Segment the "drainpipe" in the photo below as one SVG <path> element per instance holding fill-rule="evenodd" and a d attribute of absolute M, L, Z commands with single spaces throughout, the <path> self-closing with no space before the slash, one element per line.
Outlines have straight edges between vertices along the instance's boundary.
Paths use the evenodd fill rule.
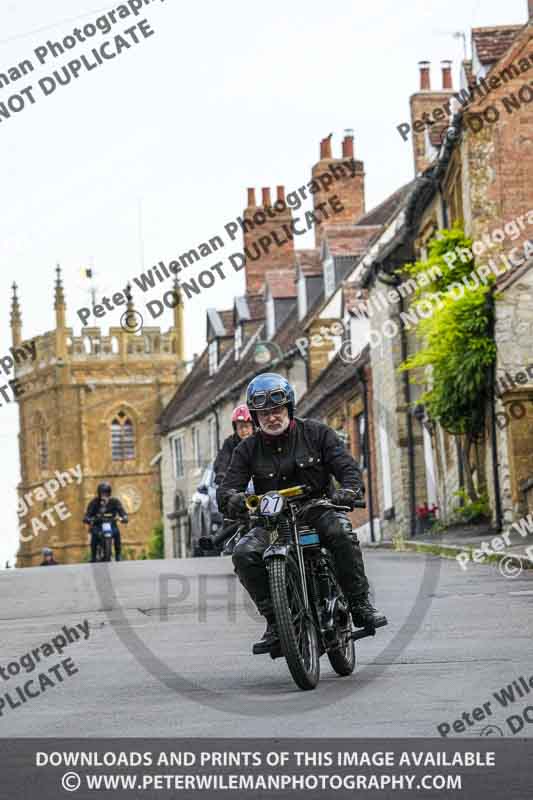
<path fill-rule="evenodd" d="M 404 395 L 404 403 L 406 407 L 407 444 L 408 456 L 408 487 L 409 499 L 410 537 L 415 536 L 416 526 L 416 497 L 415 466 L 413 432 L 413 424 L 412 415 L 410 410 L 411 400 L 410 386 L 407 372 L 403 372 L 402 376 Z M 407 357 L 407 339 L 405 329 L 402 325 L 400 328 L 400 338 L 401 360 L 403 363 Z M 394 286 L 400 285 L 401 281 L 399 277 L 390 275 L 383 281 L 384 276 L 380 274 L 379 279 L 383 283 Z M 404 299 L 400 292 L 399 309 L 399 314 L 405 311 L 405 307 Z"/>
<path fill-rule="evenodd" d="M 491 439 L 492 461 L 495 502 L 496 528 L 498 532 L 502 530 L 503 526 L 503 518 L 501 502 L 499 468 L 496 427 L 496 410 L 495 396 L 496 374 L 496 360 L 491 364 L 490 377 L 490 402 L 491 424 Z M 491 287 L 488 297 L 488 302 L 491 313 L 490 336 L 494 341 L 494 300 L 493 287 Z"/>
<path fill-rule="evenodd" d="M 411 400 L 411 394 L 408 373 L 403 371 L 402 375 L 404 392 L 404 402 L 406 406 L 407 441 L 408 461 L 410 520 L 410 536 L 414 537 L 416 529 L 416 496 L 415 467 L 413 433 L 413 418 L 410 410 Z M 407 358 L 407 339 L 405 329 L 402 325 L 400 332 L 401 359 L 403 363 Z M 404 299 L 400 294 L 399 310 L 401 314 L 405 309 Z"/>
<path fill-rule="evenodd" d="M 370 532 L 371 542 L 375 543 L 376 540 L 374 526 L 374 509 L 373 486 L 373 477 L 371 457 L 369 442 L 370 442 L 370 427 L 368 397 L 368 383 L 364 367 L 360 367 L 357 371 L 357 376 L 363 388 L 363 398 L 365 425 L 364 450 L 364 455 L 367 466 L 368 488 L 368 501 Z"/>

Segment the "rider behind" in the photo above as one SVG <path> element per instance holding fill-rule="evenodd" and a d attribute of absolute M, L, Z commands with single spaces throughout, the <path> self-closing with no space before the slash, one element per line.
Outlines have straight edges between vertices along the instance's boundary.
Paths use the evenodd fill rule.
<path fill-rule="evenodd" d="M 341 486 L 331 497 L 333 503 L 353 509 L 356 501 L 364 497 L 364 486 L 358 466 L 334 431 L 317 420 L 294 418 L 294 389 L 282 375 L 267 373 L 253 379 L 247 388 L 247 404 L 258 431 L 238 445 L 234 452 L 229 468 L 217 493 L 219 507 L 230 516 L 238 516 L 245 508 L 245 489 L 251 477 L 257 494 L 298 485 L 311 487 L 311 497 L 326 496 L 332 474 Z M 347 601 L 356 627 L 374 628 L 384 624 L 384 619 L 368 601 L 369 588 L 359 543 L 346 514 L 337 509 L 310 508 L 303 520 L 319 533 L 321 545 L 330 550 L 334 559 L 337 578 Z M 254 644 L 253 653 L 268 652 L 278 641 L 266 567 L 262 555 L 269 543 L 267 531 L 256 526 L 240 539 L 232 555 L 236 573 L 267 622 L 267 628 L 260 642 Z"/>
<path fill-rule="evenodd" d="M 230 464 L 233 452 L 239 443 L 244 439 L 253 434 L 254 430 L 251 415 L 246 404 L 240 404 L 233 410 L 231 418 L 233 433 L 226 438 L 217 456 L 213 466 L 215 477 L 215 482 L 219 487 Z"/>
<path fill-rule="evenodd" d="M 84 519 L 84 523 L 90 525 L 91 539 L 91 563 L 96 562 L 96 555 L 97 541 L 99 533 L 99 526 L 94 519 L 105 513 L 113 514 L 112 526 L 115 551 L 115 560 L 120 562 L 121 547 L 120 532 L 115 520 L 118 516 L 123 523 L 128 523 L 128 516 L 119 499 L 112 496 L 112 486 L 107 482 L 101 482 L 97 488 L 97 496 L 91 500 L 88 505 Z"/>

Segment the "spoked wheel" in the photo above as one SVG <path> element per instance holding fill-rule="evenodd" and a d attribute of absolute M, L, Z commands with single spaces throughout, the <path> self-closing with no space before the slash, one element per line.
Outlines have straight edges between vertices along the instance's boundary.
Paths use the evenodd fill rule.
<path fill-rule="evenodd" d="M 336 602 L 335 615 L 335 623 L 338 642 L 338 646 L 333 649 L 328 650 L 328 657 L 332 667 L 339 676 L 347 676 L 353 673 L 356 665 L 355 644 L 351 638 L 352 628 L 351 614 L 343 598 L 339 597 Z"/>
<path fill-rule="evenodd" d="M 274 557 L 267 561 L 271 595 L 283 654 L 286 660 L 293 679 L 302 690 L 314 689 L 318 683 L 320 674 L 319 647 L 317 631 L 313 620 L 305 609 L 299 572 L 293 561 Z"/>

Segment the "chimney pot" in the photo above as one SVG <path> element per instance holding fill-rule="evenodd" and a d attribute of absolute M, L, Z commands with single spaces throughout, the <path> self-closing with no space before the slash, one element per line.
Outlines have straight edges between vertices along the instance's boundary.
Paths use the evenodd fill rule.
<path fill-rule="evenodd" d="M 420 75 L 420 91 L 430 90 L 430 61 L 419 61 Z"/>
<path fill-rule="evenodd" d="M 320 147 L 320 159 L 332 159 L 331 143 L 331 139 L 332 133 L 329 136 L 321 140 Z"/>
<path fill-rule="evenodd" d="M 441 62 L 442 74 L 442 88 L 445 90 L 452 89 L 452 75 L 451 68 L 452 62 L 449 60 L 444 60 Z"/>
<path fill-rule="evenodd" d="M 268 207 L 272 206 L 271 199 L 270 187 L 263 187 L 262 190 L 262 204 L 264 207 Z"/>
<path fill-rule="evenodd" d="M 247 206 L 250 207 L 256 207 L 255 188 L 248 188 L 247 191 L 248 195 Z"/>
<path fill-rule="evenodd" d="M 278 185 L 277 188 L 277 201 L 283 202 L 284 204 L 285 200 L 285 189 L 283 185 Z"/>
<path fill-rule="evenodd" d="M 354 137 L 352 129 L 346 129 L 344 137 L 342 144 L 342 152 L 343 158 L 354 158 Z"/>

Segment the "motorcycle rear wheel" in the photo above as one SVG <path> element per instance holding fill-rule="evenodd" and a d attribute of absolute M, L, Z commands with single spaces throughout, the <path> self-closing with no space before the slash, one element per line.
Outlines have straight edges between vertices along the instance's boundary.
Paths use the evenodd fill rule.
<path fill-rule="evenodd" d="M 305 609 L 300 581 L 299 571 L 293 563 L 283 558 L 274 558 L 267 560 L 271 596 L 282 650 L 290 672 L 296 684 L 303 690 L 310 690 L 316 688 L 320 676 L 319 645 L 316 627 L 312 619 Z"/>

